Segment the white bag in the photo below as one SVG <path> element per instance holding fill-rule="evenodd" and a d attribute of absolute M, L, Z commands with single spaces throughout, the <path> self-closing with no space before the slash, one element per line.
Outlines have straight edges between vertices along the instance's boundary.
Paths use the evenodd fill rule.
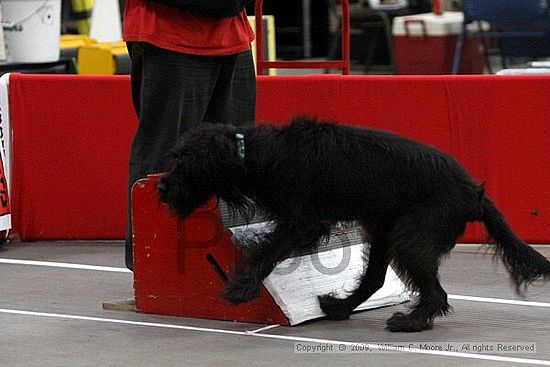
<path fill-rule="evenodd" d="M 367 0 L 369 5 L 372 9 L 387 10 L 393 10 L 400 9 L 404 8 L 408 6 L 408 0 Z"/>

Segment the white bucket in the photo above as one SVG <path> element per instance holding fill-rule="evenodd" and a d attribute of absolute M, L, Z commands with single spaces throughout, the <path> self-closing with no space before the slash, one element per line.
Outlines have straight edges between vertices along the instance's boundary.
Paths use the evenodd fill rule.
<path fill-rule="evenodd" d="M 59 60 L 60 48 L 59 43 L 61 24 L 61 0 L 2 0 L 2 7 L 3 15 L 2 22 L 6 51 L 6 57 L 9 62 L 23 62 L 30 63 L 51 62 Z"/>

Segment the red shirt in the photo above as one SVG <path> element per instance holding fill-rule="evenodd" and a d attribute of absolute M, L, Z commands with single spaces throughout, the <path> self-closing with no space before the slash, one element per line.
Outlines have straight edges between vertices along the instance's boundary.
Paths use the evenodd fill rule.
<path fill-rule="evenodd" d="M 254 33 L 248 21 L 245 11 L 234 17 L 215 19 L 198 16 L 190 12 L 181 11 L 172 7 L 163 5 L 150 0 L 126 0 L 124 16 L 123 39 L 127 41 L 140 41 L 150 43 L 158 47 L 183 53 L 208 56 L 215 55 L 227 55 L 247 51 L 250 47 L 250 43 L 254 38 Z"/>

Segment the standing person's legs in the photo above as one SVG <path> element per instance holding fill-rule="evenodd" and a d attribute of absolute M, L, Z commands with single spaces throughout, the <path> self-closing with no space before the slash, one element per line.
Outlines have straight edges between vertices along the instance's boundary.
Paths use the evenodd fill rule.
<path fill-rule="evenodd" d="M 131 187 L 138 180 L 152 173 L 158 173 L 165 169 L 166 155 L 175 144 L 178 138 L 191 124 L 206 120 L 206 115 L 214 115 L 221 122 L 253 121 L 255 112 L 255 82 L 251 53 L 238 54 L 231 57 L 207 57 L 182 54 L 161 49 L 145 43 L 130 43 L 132 62 L 132 92 L 133 100 L 139 120 L 139 125 L 132 144 L 129 169 L 128 205 L 126 243 L 126 266 L 133 271 L 133 249 L 131 215 Z"/>
<path fill-rule="evenodd" d="M 209 122 L 224 123 L 228 123 L 239 126 L 254 124 L 256 107 L 256 86 L 255 71 L 251 51 L 234 55 L 220 57 L 221 65 L 219 76 L 212 97 L 205 120 Z M 229 217 L 223 214 L 230 212 L 227 205 L 223 200 L 219 200 L 219 205 L 222 215 L 222 224 L 227 226 L 235 223 L 230 220 L 226 221 Z"/>
<path fill-rule="evenodd" d="M 202 121 L 205 115 L 215 81 L 218 67 L 208 58 L 186 55 L 161 49 L 145 43 L 132 43 L 131 47 L 132 67 L 132 94 L 139 121 L 139 125 L 133 140 L 130 154 L 126 243 L 126 266 L 133 270 L 133 250 L 131 216 L 131 187 L 138 180 L 145 177 L 149 174 L 161 172 L 165 169 L 166 155 L 175 144 L 180 133 L 190 124 L 196 121 Z"/>
<path fill-rule="evenodd" d="M 252 53 L 250 51 L 232 55 L 219 57 L 221 62 L 219 75 L 215 86 L 205 119 L 206 122 L 228 123 L 238 126 L 249 124 L 253 124 L 255 120 L 256 104 L 256 81 Z"/>

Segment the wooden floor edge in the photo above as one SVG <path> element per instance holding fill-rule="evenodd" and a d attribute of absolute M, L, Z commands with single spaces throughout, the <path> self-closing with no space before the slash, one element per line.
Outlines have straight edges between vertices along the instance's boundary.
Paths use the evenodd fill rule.
<path fill-rule="evenodd" d="M 115 311 L 136 312 L 135 304 L 134 299 L 128 299 L 126 300 L 103 302 L 102 307 L 105 310 Z"/>

